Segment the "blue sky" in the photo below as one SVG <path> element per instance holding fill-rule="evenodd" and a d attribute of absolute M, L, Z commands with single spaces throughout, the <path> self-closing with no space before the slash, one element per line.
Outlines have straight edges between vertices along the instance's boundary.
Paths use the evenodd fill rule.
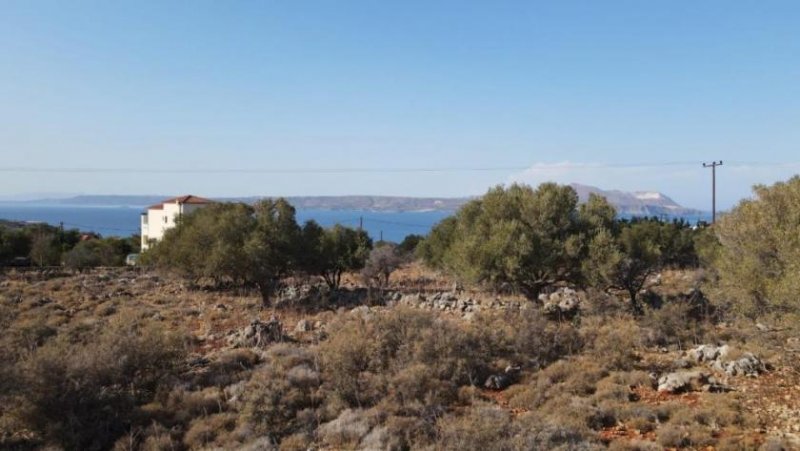
<path fill-rule="evenodd" d="M 6 1 L 0 7 L 0 196 L 42 192 L 237 195 L 379 194 L 453 196 L 479 194 L 496 183 L 556 181 L 589 183 L 608 189 L 661 190 L 687 206 L 709 208 L 710 174 L 699 163 L 722 158 L 727 164 L 718 173 L 720 204 L 725 208 L 750 192 L 750 185 L 785 179 L 800 170 L 800 2 L 704 1 L 644 2 L 640 1 L 476 2 L 455 1 L 119 2 Z M 455 168 L 505 168 L 500 170 L 420 173 L 174 173 L 170 170 L 335 168 Z M 10 171 L 15 167 L 158 169 L 167 173 L 75 173 Z"/>

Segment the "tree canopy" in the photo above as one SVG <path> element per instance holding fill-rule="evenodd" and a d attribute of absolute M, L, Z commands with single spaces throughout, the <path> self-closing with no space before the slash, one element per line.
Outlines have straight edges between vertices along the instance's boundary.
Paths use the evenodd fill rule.
<path fill-rule="evenodd" d="M 510 286 L 533 299 L 546 287 L 565 282 L 580 285 L 592 285 L 602 289 L 624 290 L 629 294 L 633 306 L 637 311 L 636 295 L 650 275 L 663 266 L 696 266 L 698 262 L 695 246 L 696 232 L 683 221 L 666 222 L 655 219 L 619 220 L 614 207 L 603 197 L 591 194 L 585 203 L 579 204 L 577 194 L 573 188 L 546 182 L 535 189 L 521 185 L 493 188 L 485 195 L 464 205 L 455 215 L 437 224 L 418 247 L 417 254 L 430 266 L 448 271 L 468 282 L 497 287 Z"/>
<path fill-rule="evenodd" d="M 511 285 L 531 298 L 536 298 L 542 289 L 561 280 L 575 280 L 580 276 L 579 267 L 576 263 L 586 251 L 584 237 L 609 220 L 613 221 L 613 209 L 604 199 L 593 197 L 589 205 L 578 209 L 578 196 L 573 188 L 546 182 L 535 189 L 521 185 L 494 188 L 481 198 L 471 201 L 461 208 L 452 220 L 444 221 L 433 230 L 429 239 L 422 245 L 420 253 L 430 264 L 450 270 L 467 281 L 495 286 Z"/>
<path fill-rule="evenodd" d="M 729 213 L 722 216 L 714 228 L 721 247 L 711 253 L 712 265 L 718 277 L 719 286 L 742 312 L 752 314 L 797 310 L 800 306 L 800 301 L 797 295 L 800 291 L 800 176 L 796 176 L 785 182 L 781 182 L 769 187 L 761 185 L 754 187 L 755 198 L 742 201 Z"/>
<path fill-rule="evenodd" d="M 300 257 L 304 264 L 302 269 L 309 273 L 321 276 L 329 287 L 334 290 L 339 288 L 341 281 L 342 274 L 349 271 L 357 271 L 363 268 L 373 244 L 366 231 L 352 229 L 338 224 L 328 229 L 321 228 L 315 221 L 309 221 L 304 225 L 302 234 L 304 251 Z"/>
<path fill-rule="evenodd" d="M 364 265 L 372 245 L 367 233 L 338 225 L 326 229 L 311 221 L 300 227 L 296 220 L 295 208 L 283 199 L 266 199 L 252 206 L 241 203 L 217 203 L 195 211 L 180 218 L 176 227 L 167 231 L 163 240 L 145 254 L 142 263 L 171 268 L 183 275 L 197 280 L 207 278 L 219 283 L 226 283 L 258 289 L 265 305 L 269 304 L 271 295 L 277 287 L 281 279 L 294 272 L 301 272 L 321 276 L 332 289 L 338 289 L 343 272 L 360 270 Z"/>

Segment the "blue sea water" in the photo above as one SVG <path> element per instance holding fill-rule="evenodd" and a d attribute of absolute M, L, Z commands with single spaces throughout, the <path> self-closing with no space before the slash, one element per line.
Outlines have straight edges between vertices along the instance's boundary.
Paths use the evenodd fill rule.
<path fill-rule="evenodd" d="M 62 221 L 67 229 L 76 228 L 82 231 L 93 231 L 105 236 L 128 236 L 139 233 L 140 215 L 142 209 L 138 207 L 106 207 L 36 206 L 0 204 L 0 219 L 21 221 L 42 222 L 58 226 Z M 412 234 L 426 235 L 434 225 L 453 213 L 444 211 L 404 212 L 381 212 L 350 210 L 323 210 L 301 209 L 297 211 L 297 220 L 301 224 L 308 220 L 314 220 L 326 227 L 339 224 L 356 228 L 361 222 L 364 228 L 374 240 L 382 239 L 399 243 L 406 236 Z M 686 218 L 693 225 L 699 220 L 710 221 L 710 216 Z"/>
<path fill-rule="evenodd" d="M 90 207 L 6 205 L 0 204 L 0 219 L 20 221 L 42 222 L 58 226 L 62 221 L 67 229 L 76 228 L 82 231 L 93 231 L 105 236 L 127 236 L 139 233 L 139 229 L 141 208 L 125 207 Z M 297 219 L 300 224 L 312 219 L 326 227 L 339 223 L 351 227 L 358 227 L 360 222 L 373 239 L 378 240 L 382 236 L 384 240 L 398 242 L 410 234 L 427 234 L 433 225 L 453 213 L 442 211 L 408 212 L 380 212 L 349 210 L 301 210 L 297 210 Z"/>

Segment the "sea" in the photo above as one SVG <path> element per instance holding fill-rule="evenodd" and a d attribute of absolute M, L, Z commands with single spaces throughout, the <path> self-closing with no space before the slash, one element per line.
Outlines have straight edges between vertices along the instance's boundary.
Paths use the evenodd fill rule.
<path fill-rule="evenodd" d="M 116 236 L 125 237 L 139 233 L 140 218 L 143 208 L 138 207 L 104 206 L 53 206 L 0 204 L 0 219 L 29 222 L 41 222 L 57 226 L 62 223 L 66 229 L 77 229 L 87 232 L 95 232 L 105 236 Z M 296 214 L 298 223 L 302 224 L 308 220 L 314 220 L 324 227 L 332 226 L 338 224 L 356 228 L 361 225 L 373 239 L 400 242 L 409 234 L 426 235 L 434 225 L 454 212 L 442 211 L 397 212 L 348 210 L 325 210 L 299 209 Z"/>
<path fill-rule="evenodd" d="M 8 204 L 0 204 L 0 219 L 30 222 L 42 222 L 57 226 L 63 222 L 65 228 L 98 233 L 104 236 L 116 236 L 125 237 L 139 233 L 141 207 L 103 206 L 51 206 Z M 300 224 L 312 219 L 325 227 L 339 224 L 355 228 L 362 226 L 373 240 L 384 240 L 398 243 L 411 234 L 426 235 L 436 223 L 455 213 L 451 211 L 418 211 L 390 212 L 382 211 L 298 209 L 296 215 Z M 702 221 L 710 222 L 710 216 L 705 215 L 697 217 L 683 218 L 692 224 Z"/>

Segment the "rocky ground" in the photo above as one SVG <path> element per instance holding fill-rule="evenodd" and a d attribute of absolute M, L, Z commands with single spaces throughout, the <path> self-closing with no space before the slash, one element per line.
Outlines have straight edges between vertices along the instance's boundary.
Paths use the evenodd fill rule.
<path fill-rule="evenodd" d="M 195 286 L 167 275 L 121 269 L 98 270 L 82 274 L 27 272 L 8 272 L 0 277 L 0 298 L 6 319 L 0 325 L 15 332 L 13 346 L 34 348 L 49 335 L 67 330 L 76 335 L 113 316 L 125 314 L 156 321 L 167 329 L 182 331 L 189 338 L 188 370 L 202 373 L 213 362 L 237 349 L 247 349 L 264 356 L 273 343 L 283 341 L 312 345 L 326 340 L 329 325 L 344 314 L 367 318 L 400 307 L 429 311 L 468 323 L 482 312 L 538 308 L 553 321 L 576 321 L 578 312 L 596 310 L 608 301 L 564 288 L 545 296 L 537 304 L 511 295 L 465 290 L 445 278 L 412 265 L 394 276 L 393 285 L 382 290 L 360 289 L 354 279 L 345 281 L 346 294 L 331 295 L 327 290 L 299 281 L 279 294 L 273 307 L 264 309 L 258 296 Z M 736 398 L 739 411 L 731 414 L 748 417 L 746 429 L 738 428 L 735 439 L 728 442 L 741 445 L 741 449 L 800 449 L 800 338 L 797 325 L 751 323 L 715 324 L 717 341 L 642 347 L 636 350 L 636 369 L 645 372 L 652 381 L 630 386 L 630 403 L 651 407 L 683 405 L 695 412 L 718 404 L 720 397 Z M 517 417 L 530 411 L 514 399 L 512 385 L 533 383 L 539 375 L 534 369 L 509 366 L 478 386 L 475 396 Z M 651 425 L 632 418 L 603 427 L 599 434 L 607 444 L 622 443 L 659 445 L 659 424 Z M 665 296 L 692 295 L 693 274 L 667 273 L 649 288 Z M 6 440 L 25 431 L 13 431 L 13 423 L 0 406 L 0 435 Z M 715 428 L 718 438 L 726 436 L 726 426 Z M 698 449 L 717 449 L 712 444 Z M 3 346 L 12 346 L 7 339 Z"/>

